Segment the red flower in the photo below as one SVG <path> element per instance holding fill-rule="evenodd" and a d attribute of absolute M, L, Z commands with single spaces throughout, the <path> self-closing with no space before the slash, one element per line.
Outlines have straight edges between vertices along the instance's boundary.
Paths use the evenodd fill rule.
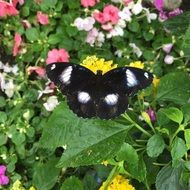
<path fill-rule="evenodd" d="M 119 14 L 118 16 L 119 11 L 120 10 L 116 7 L 112 5 L 107 5 L 104 9 L 103 11 L 104 17 L 106 21 L 110 21 L 114 24 L 116 24 L 117 23 L 119 19 Z"/>
<path fill-rule="evenodd" d="M 69 56 L 68 52 L 64 49 L 59 49 L 61 50 L 55 49 L 52 50 L 48 52 L 48 57 L 46 61 L 47 65 L 48 64 L 55 62 L 68 62 L 69 60 Z"/>
<path fill-rule="evenodd" d="M 20 34 L 16 33 L 14 37 L 15 45 L 14 43 L 13 52 L 13 56 L 15 56 L 19 53 L 21 44 L 22 43 L 22 39 Z"/>
<path fill-rule="evenodd" d="M 37 14 L 37 20 L 40 24 L 45 25 L 47 25 L 49 22 L 48 15 L 46 14 L 41 13 L 43 12 L 38 11 Z"/>
<path fill-rule="evenodd" d="M 8 15 L 9 16 L 14 16 L 18 14 L 19 13 L 17 9 L 14 7 L 12 3 L 10 3 L 0 0 L 0 17 L 4 17 Z"/>

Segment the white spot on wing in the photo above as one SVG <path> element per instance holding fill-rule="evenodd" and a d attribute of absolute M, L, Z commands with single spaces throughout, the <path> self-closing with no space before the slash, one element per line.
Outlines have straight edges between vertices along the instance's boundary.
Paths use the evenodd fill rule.
<path fill-rule="evenodd" d="M 56 65 L 54 64 L 51 66 L 51 70 L 55 69 L 56 67 Z"/>
<path fill-rule="evenodd" d="M 86 92 L 78 92 L 78 97 L 77 97 L 79 102 L 82 103 L 86 103 L 91 99 L 90 95 Z"/>
<path fill-rule="evenodd" d="M 116 94 L 109 94 L 104 98 L 106 99 L 104 99 L 107 104 L 109 105 L 113 105 L 117 104 L 118 100 L 118 95 Z"/>
<path fill-rule="evenodd" d="M 60 76 L 60 80 L 65 84 L 69 84 L 70 82 L 71 75 L 72 71 L 72 66 L 69 66 L 65 69 L 64 70 Z"/>
<path fill-rule="evenodd" d="M 144 76 L 148 79 L 149 78 L 149 74 L 146 72 L 145 71 Z"/>
<path fill-rule="evenodd" d="M 131 72 L 128 68 L 126 71 L 127 83 L 127 85 L 130 87 L 136 86 L 138 83 L 138 82 L 135 76 L 132 71 Z"/>

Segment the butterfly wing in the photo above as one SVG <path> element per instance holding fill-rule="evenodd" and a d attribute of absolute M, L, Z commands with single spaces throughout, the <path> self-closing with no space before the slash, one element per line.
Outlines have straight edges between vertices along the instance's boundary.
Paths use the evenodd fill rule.
<path fill-rule="evenodd" d="M 136 68 L 128 67 L 120 67 L 122 68 L 117 68 L 112 70 L 108 72 L 104 75 L 102 77 L 101 84 L 102 88 L 100 98 L 97 109 L 97 116 L 101 118 L 108 119 L 110 119 L 116 117 L 125 112 L 125 111 L 128 107 L 128 96 L 130 96 L 134 94 L 139 90 L 145 88 L 151 84 L 153 78 L 152 74 L 144 70 Z"/>
<path fill-rule="evenodd" d="M 104 75 L 103 74 L 104 81 L 104 85 L 117 89 L 117 91 L 123 94 L 130 96 L 136 93 L 137 91 L 145 88 L 151 84 L 153 79 L 153 75 L 150 73 L 144 70 L 138 68 L 132 67 L 122 67 L 111 70 Z"/>
<path fill-rule="evenodd" d="M 80 90 L 84 86 L 90 81 L 94 79 L 94 73 L 88 69 L 87 69 L 84 67 L 77 64 L 70 63 L 64 62 L 60 62 L 56 63 L 48 64 L 46 68 L 46 72 L 49 79 L 57 86 L 58 86 L 64 95 L 71 94 L 76 91 Z"/>
<path fill-rule="evenodd" d="M 93 100 L 94 94 L 95 89 L 93 89 L 96 77 L 94 73 L 88 69 L 84 67 L 77 64 L 58 62 L 60 63 L 56 63 L 48 64 L 46 68 L 47 75 L 50 80 L 55 83 L 55 85 L 59 87 L 63 94 L 66 95 L 67 101 L 68 104 L 71 110 L 80 117 L 88 118 L 92 117 L 96 115 L 95 105 Z"/>

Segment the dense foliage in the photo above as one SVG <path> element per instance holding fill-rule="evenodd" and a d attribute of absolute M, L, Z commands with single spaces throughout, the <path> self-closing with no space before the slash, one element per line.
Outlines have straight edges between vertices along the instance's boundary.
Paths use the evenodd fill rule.
<path fill-rule="evenodd" d="M 23 189 L 38 190 L 60 189 L 65 190 L 90 190 L 119 188 L 123 190 L 143 189 L 174 190 L 190 190 L 190 185 L 190 79 L 189 75 L 190 39 L 190 13 L 185 6 L 187 2 L 172 0 L 169 5 L 167 0 L 144 1 L 122 0 L 83 0 L 79 1 L 59 0 L 14 0 L 9 3 L 4 1 L 0 1 L 0 152 L 0 189 L 25 190 Z M 45 66 L 54 61 L 62 61 L 80 63 L 88 56 L 95 56 L 122 66 L 128 65 L 146 69 L 154 74 L 153 84 L 130 99 L 128 111 L 115 120 L 86 119 L 79 118 L 69 110 L 64 97 L 46 77 Z M 182 9 L 179 8 L 181 2 Z"/>

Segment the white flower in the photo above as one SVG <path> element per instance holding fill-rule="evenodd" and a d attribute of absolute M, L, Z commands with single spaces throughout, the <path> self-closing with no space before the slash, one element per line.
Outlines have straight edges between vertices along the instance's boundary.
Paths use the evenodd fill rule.
<path fill-rule="evenodd" d="M 53 111 L 54 109 L 59 103 L 57 99 L 57 96 L 50 96 L 47 100 L 47 102 L 43 104 L 46 110 L 49 111 Z"/>
<path fill-rule="evenodd" d="M 0 87 L 3 92 L 5 84 L 5 79 L 4 74 L 0 73 Z"/>
<path fill-rule="evenodd" d="M 123 51 L 121 50 L 116 50 L 114 54 L 118 57 L 121 58 L 123 53 Z"/>
<path fill-rule="evenodd" d="M 2 89 L 9 98 L 10 98 L 14 95 L 15 87 L 15 86 L 12 80 L 9 80 L 8 82 L 3 85 L 5 86 L 2 86 Z"/>
<path fill-rule="evenodd" d="M 123 36 L 124 34 L 124 32 L 123 27 L 122 29 L 119 25 L 115 25 L 115 27 L 108 33 L 106 37 L 109 38 L 116 36 Z"/>
<path fill-rule="evenodd" d="M 18 75 L 18 71 L 19 69 L 17 65 L 14 65 L 12 68 L 12 72 L 14 75 Z"/>
<path fill-rule="evenodd" d="M 92 17 L 87 17 L 84 19 L 83 19 L 79 17 L 80 18 L 75 19 L 74 24 L 74 26 L 76 26 L 78 30 L 90 31 L 92 29 L 95 22 L 95 19 Z"/>
<path fill-rule="evenodd" d="M 99 31 L 95 28 L 93 28 L 88 34 L 85 41 L 90 44 L 91 47 L 92 45 L 92 48 L 95 44 L 99 47 L 101 47 L 105 40 L 105 34 L 104 36 L 103 32 L 97 32 Z"/>
<path fill-rule="evenodd" d="M 9 73 L 12 71 L 12 67 L 8 65 L 8 64 L 7 62 L 5 66 L 4 64 L 3 67 L 4 72 Z"/>
<path fill-rule="evenodd" d="M 170 55 L 166 55 L 164 59 L 164 62 L 167 64 L 172 64 L 174 60 L 174 57 Z"/>
<path fill-rule="evenodd" d="M 112 2 L 117 3 L 123 3 L 123 0 L 111 0 Z"/>
<path fill-rule="evenodd" d="M 133 51 L 137 56 L 138 57 L 140 57 L 142 54 L 142 52 L 139 47 L 135 46 L 137 45 L 133 43 L 130 43 L 129 46 L 132 47 Z"/>
<path fill-rule="evenodd" d="M 132 15 L 128 7 L 125 7 L 123 10 L 118 13 L 119 17 L 122 19 L 127 21 L 128 22 L 132 21 L 131 20 L 131 15 Z"/>
<path fill-rule="evenodd" d="M 124 20 L 123 19 L 119 19 L 118 23 L 117 24 L 119 27 L 124 28 L 126 27 L 126 24 Z"/>
<path fill-rule="evenodd" d="M 132 9 L 132 13 L 136 15 L 137 15 L 142 12 L 143 9 L 142 4 L 137 2 L 137 3 L 133 5 Z"/>
<path fill-rule="evenodd" d="M 157 14 L 155 13 L 150 13 L 149 9 L 145 8 L 142 9 L 145 11 L 148 23 L 151 23 L 151 20 L 156 20 L 157 16 Z"/>
<path fill-rule="evenodd" d="M 53 93 L 54 90 L 52 89 L 48 86 L 46 86 L 44 90 L 40 91 L 42 90 L 38 90 L 39 96 L 38 94 L 38 99 L 40 99 L 43 94 L 46 94 Z"/>

